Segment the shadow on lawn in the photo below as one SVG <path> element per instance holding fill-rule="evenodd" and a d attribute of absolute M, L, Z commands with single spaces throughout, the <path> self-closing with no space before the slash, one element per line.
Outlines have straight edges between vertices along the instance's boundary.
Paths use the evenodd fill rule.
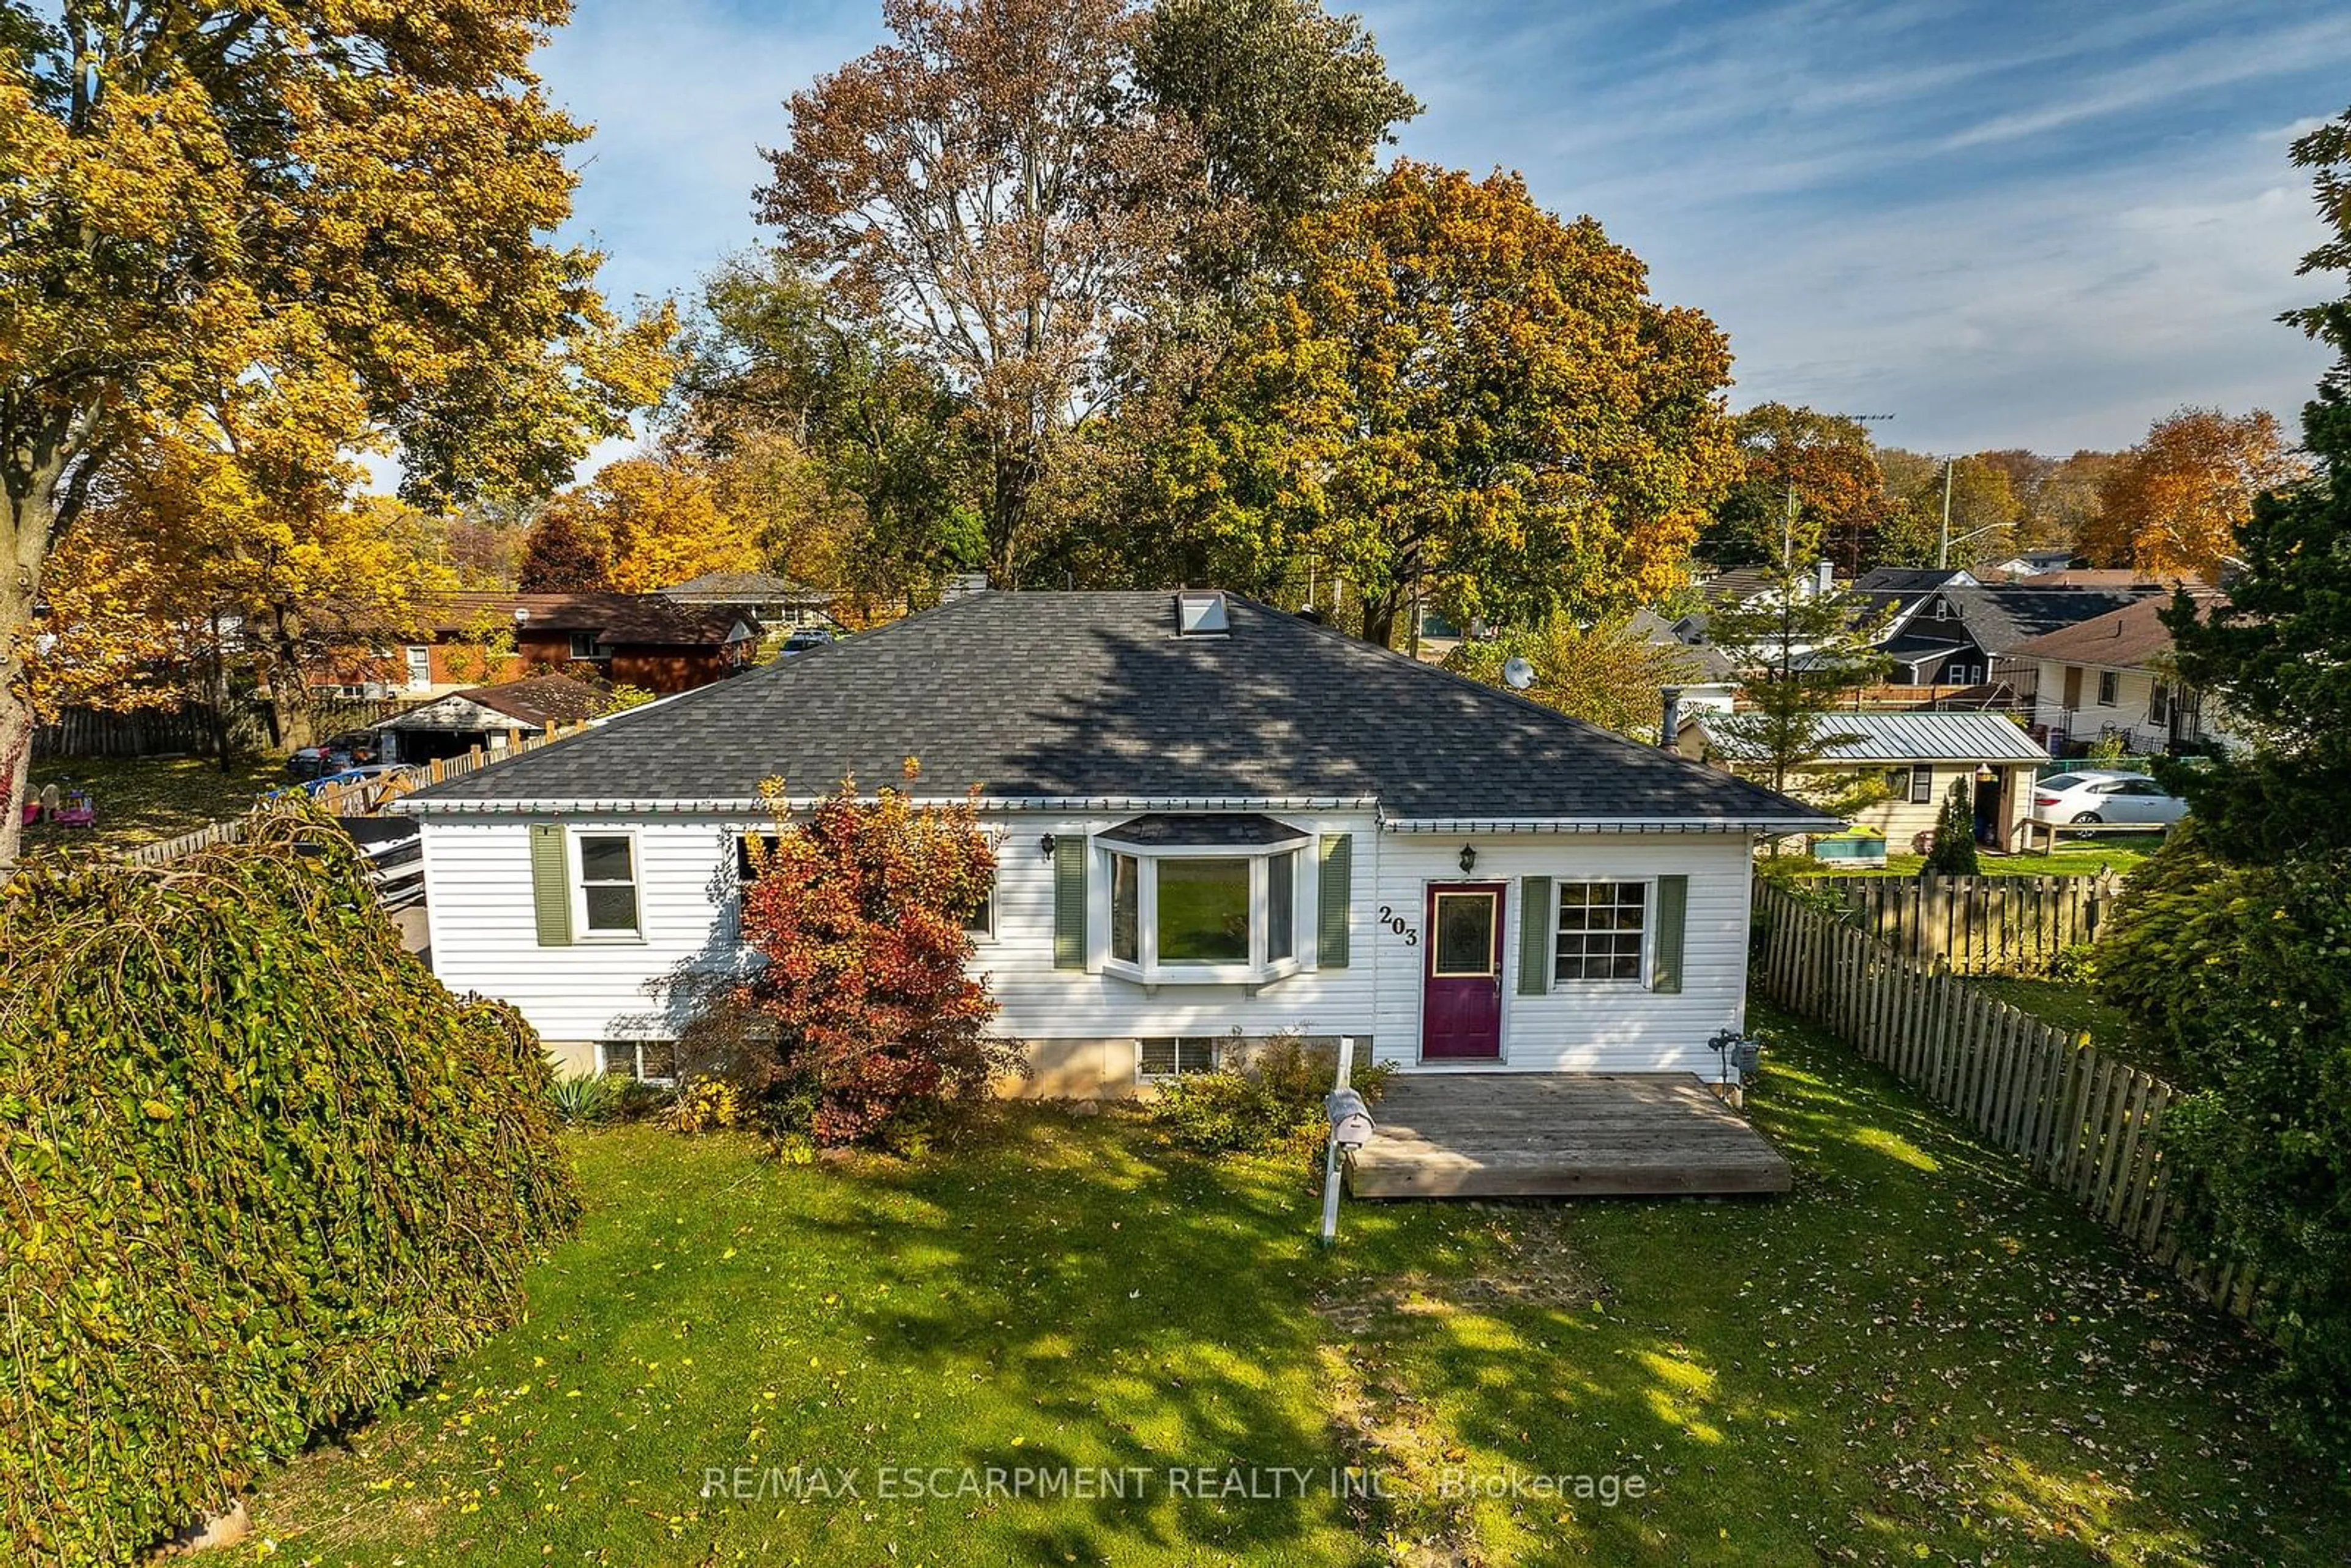
<path fill-rule="evenodd" d="M 2340 1560 L 2346 1539 L 2314 1468 L 2273 1439 L 2248 1396 L 2262 1354 L 2244 1335 L 1884 1075 L 1817 1040 L 1791 1039 L 1757 1097 L 1757 1119 L 1799 1166 L 1798 1189 L 1774 1203 L 1642 1202 L 1509 1206 L 1501 1215 L 1552 1216 L 1610 1289 L 1604 1301 L 1558 1306 L 1445 1301 L 1385 1315 L 1365 1336 L 1383 1374 L 1429 1400 L 1471 1462 L 1541 1471 L 1614 1469 L 1644 1475 L 1656 1495 L 1643 1507 L 1575 1504 L 1552 1514 L 1497 1501 L 1476 1505 L 1477 1535 L 1500 1560 L 1565 1535 L 1604 1562 L 1775 1562 L 1835 1557 L 2075 1555 L 2125 1563 Z"/>
<path fill-rule="evenodd" d="M 869 1168 L 858 1176 L 923 1201 L 926 1222 L 893 1224 L 889 1249 L 872 1264 L 892 1301 L 860 1312 L 877 1355 L 931 1377 L 959 1375 L 976 1354 L 987 1359 L 1001 1401 L 1027 1406 L 1065 1438 L 967 1442 L 953 1462 L 980 1470 L 1143 1472 L 1127 1495 L 1006 1505 L 1035 1508 L 1039 1523 L 1008 1530 L 1028 1562 L 1096 1562 L 1139 1545 L 1176 1553 L 1207 1547 L 1249 1557 L 1297 1542 L 1322 1527 L 1352 1528 L 1328 1481 L 1346 1457 L 1317 1412 L 1313 1382 L 1321 1325 L 1303 1307 L 1317 1269 L 1303 1192 L 1260 1170 L 1256 1180 L 1164 1150 L 1116 1113 L 1089 1124 L 1054 1112 L 1009 1107 L 986 1151 L 934 1166 Z M 1170 1470 L 1211 1473 L 1189 1490 L 1216 1493 L 1236 1469 L 1258 1496 L 1171 1496 Z M 845 1239 L 865 1228 L 854 1218 L 831 1222 Z"/>

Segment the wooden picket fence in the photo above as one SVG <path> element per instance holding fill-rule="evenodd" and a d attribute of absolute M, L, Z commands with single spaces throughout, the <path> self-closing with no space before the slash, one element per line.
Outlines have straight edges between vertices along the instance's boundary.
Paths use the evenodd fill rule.
<path fill-rule="evenodd" d="M 469 774 L 497 760 L 559 742 L 589 727 L 583 724 L 567 729 L 552 727 L 547 735 L 524 739 L 498 749 L 474 748 L 459 758 L 433 760 L 350 785 L 325 784 L 314 797 L 329 814 L 342 817 L 376 815 L 387 801 L 407 792 Z M 243 839 L 251 815 L 215 822 L 175 838 L 131 849 L 124 857 L 141 864 L 163 864 L 204 849 Z"/>
<path fill-rule="evenodd" d="M 1986 1141 L 2025 1162 L 2038 1179 L 2069 1197 L 2141 1252 L 2178 1270 L 2192 1288 L 2241 1318 L 2261 1323 L 2268 1313 L 2254 1270 L 2182 1251 L 2173 1210 L 2183 1173 L 2161 1145 L 2161 1127 L 2178 1092 L 2161 1080 L 2099 1051 L 2088 1040 L 2043 1022 L 1978 989 L 1942 963 L 1917 959 L 1879 940 L 1864 925 L 1841 920 L 1772 885 L 1758 883 L 1754 979 L 1763 994 L 1792 1013 L 1826 1029 L 1962 1120 Z"/>
<path fill-rule="evenodd" d="M 1859 925 L 1911 959 L 1941 963 L 1958 974 L 2043 974 L 2059 953 L 2095 940 L 2121 893 L 2122 877 L 2110 871 L 2093 875 L 2003 876 L 1823 877 L 1807 883 L 1841 898 Z"/>

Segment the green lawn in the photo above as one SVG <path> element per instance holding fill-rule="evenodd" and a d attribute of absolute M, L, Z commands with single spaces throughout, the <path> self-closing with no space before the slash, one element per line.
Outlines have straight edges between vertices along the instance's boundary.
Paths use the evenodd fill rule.
<path fill-rule="evenodd" d="M 90 789 L 98 810 L 96 831 L 38 825 L 26 832 L 26 845 L 88 845 L 94 838 L 114 844 L 139 844 L 170 838 L 245 812 L 259 794 L 287 785 L 283 757 L 265 756 L 238 758 L 225 775 L 213 760 L 200 758 L 62 758 L 35 763 L 28 781 L 35 793 L 49 782 Z"/>
<path fill-rule="evenodd" d="M 2325 1465 L 2283 1448 L 2252 1399 L 2258 1348 L 1878 1072 L 1818 1039 L 1788 1030 L 1769 1061 L 1757 1114 L 1800 1170 L 1784 1200 L 1347 1206 L 1335 1253 L 1311 1245 L 1316 1194 L 1294 1169 L 1174 1156 L 1130 1118 L 1010 1109 L 994 1142 L 914 1165 L 779 1166 L 743 1137 L 684 1140 L 644 1127 L 583 1134 L 573 1143 L 591 1206 L 582 1234 L 534 1272 L 531 1315 L 397 1411 L 264 1479 L 256 1521 L 285 1561 L 332 1563 L 1376 1563 L 1380 1562 L 2338 1563 L 2351 1557 L 2351 1517 Z M 1125 1498 L 884 1498 L 880 1466 L 946 1468 L 1138 1467 L 1148 1477 Z M 1171 1496 L 1170 1468 L 1256 1465 L 1259 1499 Z M 777 1495 L 760 1470 L 845 1467 L 860 1496 Z M 1388 1496 L 1334 1500 L 1329 1472 L 1353 1464 L 1382 1475 Z M 705 1470 L 742 1465 L 765 1498 L 703 1497 Z M 1447 1489 L 1453 1471 L 1520 1493 L 1475 1500 Z M 1270 1468 L 1308 1472 L 1304 1497 Z"/>
<path fill-rule="evenodd" d="M 2085 842 L 2077 839 L 2064 840 L 2057 850 L 2047 853 L 2038 852 L 2002 855 L 1985 852 L 1980 856 L 1980 873 L 1991 876 L 2090 875 L 2107 869 L 2126 875 L 2155 850 L 2157 841 L 2152 835 L 2122 835 Z M 1924 863 L 1924 856 L 1889 852 L 1885 868 L 1846 868 L 1833 862 L 1805 861 L 1803 874 L 1917 877 Z"/>

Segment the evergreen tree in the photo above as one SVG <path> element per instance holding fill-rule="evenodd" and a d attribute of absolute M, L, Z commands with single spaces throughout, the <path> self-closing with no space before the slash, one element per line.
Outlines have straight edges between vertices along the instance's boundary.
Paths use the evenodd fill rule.
<path fill-rule="evenodd" d="M 2250 746 L 2228 758 L 2159 768 L 2168 786 L 2187 795 L 2206 847 L 2231 862 L 2260 863 L 2351 848 L 2351 296 L 2287 316 L 2340 354 L 2304 412 L 2304 444 L 2317 469 L 2308 480 L 2258 499 L 2238 541 L 2243 569 L 2230 583 L 2229 599 L 2199 620 L 2198 607 L 2183 591 L 2163 616 L 2177 643 L 2179 674 L 2192 687 L 2219 691 Z M 2336 238 L 2306 257 L 2302 271 L 2351 270 L 2351 112 L 2298 141 L 2296 162 L 2315 169 L 2320 208 L 2335 226 Z"/>
<path fill-rule="evenodd" d="M 1819 531 L 1791 517 L 1768 591 L 1750 602 L 1718 604 L 1708 616 L 1708 636 L 1740 669 L 1745 708 L 1709 722 L 1723 758 L 1739 773 L 1840 815 L 1848 815 L 1886 796 L 1883 776 L 1808 771 L 1834 747 L 1858 737 L 1834 722 L 1834 709 L 1847 694 L 1880 677 L 1889 666 L 1874 646 L 1879 622 L 1867 601 L 1849 593 L 1822 593 L 1798 561 L 1813 559 Z"/>
<path fill-rule="evenodd" d="M 1962 775 L 1947 792 L 1935 832 L 1932 846 L 1922 870 L 1929 873 L 1947 876 L 1977 875 L 1980 870 L 1974 833 L 1975 825 L 1971 779 Z"/>

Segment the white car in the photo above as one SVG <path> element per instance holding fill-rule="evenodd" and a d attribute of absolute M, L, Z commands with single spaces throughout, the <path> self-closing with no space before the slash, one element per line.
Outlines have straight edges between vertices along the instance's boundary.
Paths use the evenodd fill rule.
<path fill-rule="evenodd" d="M 2175 823 L 2188 815 L 2188 802 L 2166 791 L 2154 779 L 2136 774 L 2084 771 L 2056 774 L 2039 780 L 2034 789 L 2034 819 L 2072 825 Z"/>

